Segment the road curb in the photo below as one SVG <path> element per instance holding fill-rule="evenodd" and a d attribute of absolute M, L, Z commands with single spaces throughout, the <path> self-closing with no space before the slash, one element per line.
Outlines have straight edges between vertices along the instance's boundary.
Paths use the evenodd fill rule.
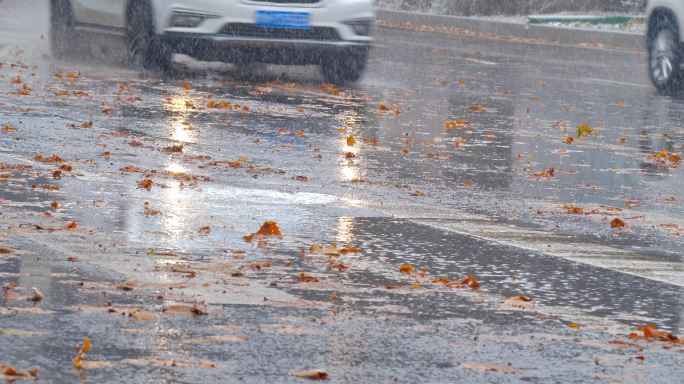
<path fill-rule="evenodd" d="M 454 28 L 481 33 L 491 33 L 502 36 L 509 36 L 531 39 L 537 39 L 554 42 L 570 44 L 589 44 L 593 43 L 629 49 L 646 49 L 646 40 L 644 34 L 635 32 L 612 31 L 565 27 L 534 24 L 527 26 L 521 23 L 486 20 L 467 17 L 433 15 L 422 13 L 377 9 L 377 19 L 395 24 L 408 23 L 414 23 L 431 27 L 441 27 Z"/>

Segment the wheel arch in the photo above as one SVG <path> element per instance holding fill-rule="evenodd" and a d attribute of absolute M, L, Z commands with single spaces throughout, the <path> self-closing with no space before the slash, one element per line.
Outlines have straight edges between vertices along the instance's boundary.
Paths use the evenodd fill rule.
<path fill-rule="evenodd" d="M 125 15 L 126 25 L 128 25 L 129 16 L 132 6 L 137 3 L 144 3 L 149 7 L 152 15 L 152 21 L 155 34 L 159 35 L 164 34 L 166 25 L 168 25 L 169 17 L 166 4 L 169 1 L 159 0 L 128 0 L 126 6 L 126 17 Z"/>
<path fill-rule="evenodd" d="M 649 2 L 648 6 L 649 6 L 647 13 L 647 35 L 650 39 L 652 28 L 659 20 L 668 19 L 672 21 L 676 27 L 678 37 L 680 42 L 684 41 L 684 28 L 680 27 L 684 24 L 684 2 L 673 0 L 654 0 Z"/>

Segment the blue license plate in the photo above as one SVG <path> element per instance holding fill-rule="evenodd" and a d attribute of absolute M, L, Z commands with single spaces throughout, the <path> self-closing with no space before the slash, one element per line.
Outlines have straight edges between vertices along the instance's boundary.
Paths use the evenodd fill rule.
<path fill-rule="evenodd" d="M 305 12 L 293 12 L 271 11 L 256 11 L 255 16 L 255 25 L 261 27 L 285 28 L 296 29 L 310 29 L 310 14 Z"/>

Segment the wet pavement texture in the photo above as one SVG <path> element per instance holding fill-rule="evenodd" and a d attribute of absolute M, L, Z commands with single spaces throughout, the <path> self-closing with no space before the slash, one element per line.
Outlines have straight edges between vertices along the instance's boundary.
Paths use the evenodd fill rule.
<path fill-rule="evenodd" d="M 62 61 L 50 58 L 44 31 L 27 29 L 25 19 L 47 20 L 47 11 L 36 3 L 35 12 L 5 0 L 0 19 L 0 125 L 0 201 L 0 286 L 6 289 L 0 316 L 1 362 L 22 370 L 41 369 L 37 377 L 48 382 L 153 382 L 301 382 L 289 373 L 323 368 L 333 382 L 581 382 L 603 380 L 622 382 L 678 382 L 684 357 L 682 344 L 628 335 L 650 323 L 667 332 L 684 335 L 681 192 L 682 98 L 657 95 L 647 81 L 645 53 L 604 47 L 574 46 L 403 26 L 380 27 L 366 73 L 359 83 L 345 87 L 323 84 L 317 67 L 256 66 L 252 77 L 239 77 L 230 65 L 198 63 L 182 56 L 173 77 L 122 68 L 116 42 L 87 41 L 84 58 Z M 92 365 L 76 371 L 72 360 L 87 335 L 93 346 L 85 355 Z M 282 235 L 244 240 L 266 221 L 276 221 Z M 469 276 L 477 278 L 480 289 L 456 283 Z M 45 296 L 41 301 L 28 301 L 33 286 Z M 316 252 L 312 244 L 338 247 Z M 615 218 L 627 226 L 612 228 Z"/>

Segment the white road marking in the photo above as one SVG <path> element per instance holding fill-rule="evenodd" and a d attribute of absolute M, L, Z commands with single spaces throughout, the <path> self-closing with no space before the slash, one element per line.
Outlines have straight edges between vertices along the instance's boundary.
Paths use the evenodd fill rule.
<path fill-rule="evenodd" d="M 622 85 L 632 86 L 639 87 L 648 87 L 650 86 L 646 85 L 631 83 L 622 82 L 607 80 L 601 79 L 587 78 L 583 79 L 583 80 L 595 82 L 605 83 L 609 84 Z"/>
<path fill-rule="evenodd" d="M 463 60 L 470 61 L 487 65 L 497 65 L 497 63 L 488 61 L 475 59 L 471 58 L 463 58 Z"/>

